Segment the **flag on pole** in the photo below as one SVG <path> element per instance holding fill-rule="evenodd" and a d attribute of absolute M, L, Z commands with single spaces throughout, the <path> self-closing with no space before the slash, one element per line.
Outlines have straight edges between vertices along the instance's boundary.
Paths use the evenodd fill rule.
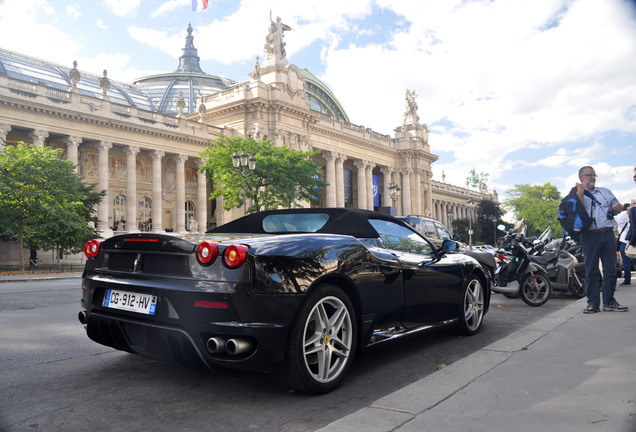
<path fill-rule="evenodd" d="M 192 11 L 195 11 L 201 9 L 207 9 L 209 0 L 192 0 Z"/>

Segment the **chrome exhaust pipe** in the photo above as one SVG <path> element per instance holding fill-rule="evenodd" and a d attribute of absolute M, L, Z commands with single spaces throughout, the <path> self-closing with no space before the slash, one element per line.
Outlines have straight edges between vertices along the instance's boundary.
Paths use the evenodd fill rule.
<path fill-rule="evenodd" d="M 210 354 L 219 354 L 225 352 L 226 348 L 226 339 L 219 337 L 212 337 L 207 340 L 206 347 Z"/>
<path fill-rule="evenodd" d="M 86 311 L 80 311 L 78 315 L 78 319 L 81 324 L 85 325 L 87 322 L 87 316 Z"/>
<path fill-rule="evenodd" d="M 226 344 L 226 350 L 228 354 L 233 355 L 238 355 L 243 354 L 249 352 L 252 348 L 253 344 L 250 340 L 237 338 L 233 338 L 228 340 Z"/>

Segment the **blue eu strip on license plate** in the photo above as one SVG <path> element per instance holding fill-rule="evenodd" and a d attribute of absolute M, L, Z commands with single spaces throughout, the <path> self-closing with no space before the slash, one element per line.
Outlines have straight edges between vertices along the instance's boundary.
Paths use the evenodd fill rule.
<path fill-rule="evenodd" d="M 109 308 L 123 310 L 150 315 L 155 315 L 157 300 L 157 295 L 152 295 L 132 292 L 110 289 L 106 291 L 103 304 L 105 308 Z"/>

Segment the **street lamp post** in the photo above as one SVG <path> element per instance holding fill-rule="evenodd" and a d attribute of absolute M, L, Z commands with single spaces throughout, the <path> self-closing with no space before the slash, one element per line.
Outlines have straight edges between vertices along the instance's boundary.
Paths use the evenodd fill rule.
<path fill-rule="evenodd" d="M 452 224 L 454 212 L 452 209 L 448 209 L 450 210 L 447 210 L 447 215 L 448 223 L 451 233 L 454 234 Z"/>
<path fill-rule="evenodd" d="M 468 199 L 467 202 L 469 206 L 469 250 L 472 250 L 472 236 L 473 232 L 472 227 L 472 221 L 474 205 L 474 200 L 472 199 Z"/>
<path fill-rule="evenodd" d="M 246 215 L 246 178 L 250 175 L 250 171 L 254 171 L 256 163 L 256 159 L 253 153 L 249 158 L 244 149 L 243 150 L 240 156 L 236 150 L 232 156 L 232 161 L 233 167 L 239 169 L 238 173 L 243 179 L 243 193 L 244 211 L 244 215 Z M 248 170 L 245 169 L 247 166 Z"/>
<path fill-rule="evenodd" d="M 392 205 L 395 209 L 396 205 L 396 201 L 398 200 L 400 193 L 400 187 L 396 184 L 392 182 L 391 182 L 388 188 L 389 190 L 389 194 L 390 198 L 392 201 Z"/>

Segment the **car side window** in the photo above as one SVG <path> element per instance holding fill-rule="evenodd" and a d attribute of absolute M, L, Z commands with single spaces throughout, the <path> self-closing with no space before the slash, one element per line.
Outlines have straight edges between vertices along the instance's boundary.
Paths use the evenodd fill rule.
<path fill-rule="evenodd" d="M 441 240 L 447 239 L 451 239 L 451 234 L 446 230 L 445 226 L 440 223 L 436 222 L 435 221 L 435 225 L 437 229 L 439 234 L 439 238 L 443 239 Z"/>
<path fill-rule="evenodd" d="M 390 221 L 378 219 L 369 219 L 369 223 L 375 228 L 386 248 L 402 252 L 420 254 L 431 254 L 433 251 L 432 245 L 415 232 L 407 228 Z"/>
<path fill-rule="evenodd" d="M 425 229 L 423 231 L 425 236 L 438 239 L 440 237 L 439 236 L 436 229 L 434 224 L 431 221 L 425 220 L 421 222 L 423 224 Z"/>

